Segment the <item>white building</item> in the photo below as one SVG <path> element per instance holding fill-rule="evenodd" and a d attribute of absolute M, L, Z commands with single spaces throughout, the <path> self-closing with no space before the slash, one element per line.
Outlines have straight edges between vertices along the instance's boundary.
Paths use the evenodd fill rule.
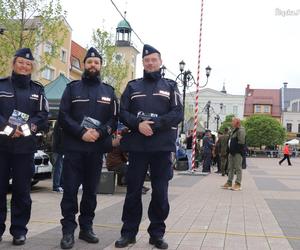
<path fill-rule="evenodd" d="M 218 91 L 210 88 L 200 89 L 199 94 L 198 122 L 205 128 L 208 128 L 213 131 L 217 131 L 217 127 L 220 128 L 221 124 L 225 119 L 226 116 L 232 114 L 241 119 L 243 119 L 244 111 L 244 95 L 232 95 L 227 93 L 224 86 L 222 91 Z M 194 117 L 195 109 L 195 96 L 196 92 L 191 92 L 186 94 L 185 107 L 185 121 L 189 120 L 192 117 Z M 207 110 L 208 102 L 210 102 L 209 109 L 209 116 Z"/>
<path fill-rule="evenodd" d="M 284 83 L 284 87 L 281 90 L 282 112 L 282 124 L 286 129 L 287 130 L 289 139 L 297 137 L 299 137 L 300 133 L 300 89 L 298 88 L 289 88 L 287 87 L 287 83 Z"/>

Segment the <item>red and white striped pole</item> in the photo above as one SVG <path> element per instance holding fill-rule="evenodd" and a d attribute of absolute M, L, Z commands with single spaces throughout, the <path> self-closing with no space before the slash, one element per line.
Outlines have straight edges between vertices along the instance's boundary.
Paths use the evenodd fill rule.
<path fill-rule="evenodd" d="M 198 106 L 200 79 L 200 62 L 201 52 L 202 32 L 203 12 L 204 0 L 202 0 L 201 3 L 201 7 L 200 26 L 199 43 L 198 60 L 197 77 L 196 86 L 196 90 L 195 109 L 194 122 L 193 135 L 192 154 L 192 170 L 195 170 L 196 166 L 195 162 L 196 150 L 196 142 L 198 119 Z"/>

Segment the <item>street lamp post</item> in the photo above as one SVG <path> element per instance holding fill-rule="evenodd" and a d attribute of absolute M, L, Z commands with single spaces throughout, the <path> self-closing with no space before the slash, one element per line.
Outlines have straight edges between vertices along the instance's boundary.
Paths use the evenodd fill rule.
<path fill-rule="evenodd" d="M 179 67 L 180 73 L 176 78 L 176 82 L 178 82 L 183 88 L 182 95 L 183 93 L 183 120 L 181 124 L 181 133 L 185 132 L 184 131 L 184 122 L 185 105 L 186 89 L 190 87 L 194 84 L 195 84 L 195 80 L 190 70 L 184 70 L 185 66 L 185 62 L 183 60 L 179 63 Z M 208 81 L 208 77 L 210 76 L 211 69 L 208 65 L 206 68 L 206 74 L 207 80 L 205 85 L 204 86 L 206 85 Z"/>
<path fill-rule="evenodd" d="M 206 123 L 207 127 L 206 125 L 207 129 L 209 129 L 209 125 L 210 113 L 211 101 L 209 100 L 206 105 L 207 115 L 207 125 Z"/>
<path fill-rule="evenodd" d="M 215 118 L 217 122 L 217 133 L 219 129 L 219 124 L 220 116 L 217 114 Z"/>
<path fill-rule="evenodd" d="M 217 114 L 215 118 L 217 122 L 217 133 L 219 129 L 219 127 L 220 116 L 221 115 Z M 223 108 L 223 103 L 220 103 L 220 112 L 219 113 L 221 113 Z"/>

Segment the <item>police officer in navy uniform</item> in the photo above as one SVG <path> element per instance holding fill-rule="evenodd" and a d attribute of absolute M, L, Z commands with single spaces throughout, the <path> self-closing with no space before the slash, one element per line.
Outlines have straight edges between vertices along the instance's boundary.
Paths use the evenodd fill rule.
<path fill-rule="evenodd" d="M 162 63 L 160 52 L 149 45 L 144 45 L 142 57 L 143 57 L 144 74 L 143 78 L 137 79 L 129 82 L 121 97 L 120 112 L 120 119 L 131 131 L 121 139 L 121 145 L 125 151 L 129 151 L 129 166 L 127 174 L 127 192 L 122 215 L 123 226 L 121 230 L 121 238 L 115 242 L 115 247 L 120 248 L 126 247 L 130 244 L 136 242 L 136 236 L 142 216 L 142 204 L 141 199 L 142 187 L 149 166 L 150 171 L 152 191 L 152 196 L 148 211 L 150 223 L 148 230 L 150 236 L 149 243 L 160 249 L 167 249 L 168 245 L 163 238 L 166 226 L 164 222 L 169 214 L 168 189 L 168 183 L 172 176 L 172 169 L 171 152 L 175 152 L 176 148 L 177 126 L 183 119 L 183 110 L 180 95 L 176 83 L 172 80 L 161 78 L 160 67 Z"/>
<path fill-rule="evenodd" d="M 74 232 L 77 226 L 75 219 L 78 209 L 77 196 L 79 187 L 82 183 L 83 191 L 80 207 L 79 223 L 80 229 L 79 238 L 89 243 L 97 243 L 99 240 L 92 228 L 95 213 L 94 212 L 97 204 L 96 197 L 97 186 L 101 174 L 103 153 L 109 151 L 112 147 L 111 135 L 116 128 L 117 122 L 118 103 L 112 87 L 102 82 L 100 78 L 100 71 L 102 64 L 102 58 L 95 48 L 90 48 L 87 53 L 84 59 L 84 72 L 81 80 L 71 82 L 67 86 L 63 94 L 60 105 L 59 117 L 59 121 L 63 129 L 64 153 L 63 171 L 64 189 L 63 197 L 61 203 L 61 207 L 63 219 L 61 220 L 63 237 L 61 241 L 61 249 L 71 249 L 74 244 Z"/>
<path fill-rule="evenodd" d="M 5 222 L 7 214 L 7 205 L 6 197 L 9 187 L 9 179 L 12 178 L 11 218 L 10 232 L 13 237 L 13 245 L 21 245 L 25 244 L 26 236 L 28 230 L 26 226 L 29 221 L 31 213 L 31 200 L 30 193 L 34 162 L 34 153 L 37 149 L 36 137 L 35 136 L 36 132 L 43 130 L 47 127 L 48 107 L 48 103 L 45 97 L 43 85 L 31 80 L 31 74 L 33 70 L 33 63 L 34 59 L 29 48 L 24 48 L 17 50 L 13 59 L 12 72 L 11 76 L 6 78 L 0 79 L 0 242 L 5 229 Z M 15 119 L 12 120 L 13 114 Z"/>

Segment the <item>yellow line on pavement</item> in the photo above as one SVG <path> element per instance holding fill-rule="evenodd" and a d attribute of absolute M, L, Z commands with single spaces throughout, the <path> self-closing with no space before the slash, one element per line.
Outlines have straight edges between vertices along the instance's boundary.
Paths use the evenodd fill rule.
<path fill-rule="evenodd" d="M 218 231 L 213 231 L 202 229 L 198 229 L 200 230 L 186 231 L 166 230 L 166 233 L 175 234 L 185 234 L 189 233 L 194 234 L 218 234 L 232 236 L 250 237 L 269 238 L 281 239 L 296 240 L 300 240 L 300 236 L 294 236 L 274 235 L 263 234 L 247 233 L 232 232 Z M 93 224 L 94 227 L 103 228 L 113 229 L 117 229 L 119 230 L 121 229 L 121 225 L 103 224 Z M 50 224 L 59 225 L 61 224 L 57 221 L 51 221 L 35 220 L 31 220 L 30 223 L 43 224 Z M 146 231 L 146 229 L 144 228 L 140 228 L 140 231 Z"/>

